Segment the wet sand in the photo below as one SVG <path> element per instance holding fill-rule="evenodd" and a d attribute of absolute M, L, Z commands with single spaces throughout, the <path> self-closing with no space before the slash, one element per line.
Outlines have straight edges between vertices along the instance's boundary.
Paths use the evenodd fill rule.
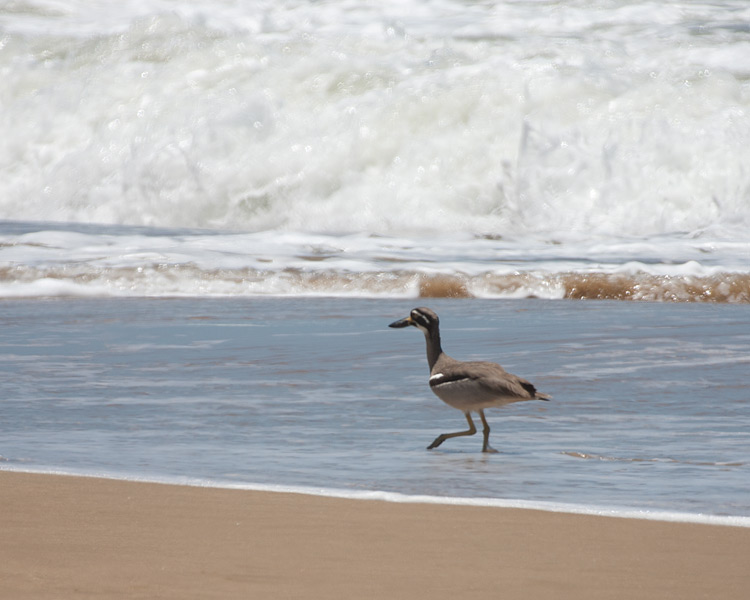
<path fill-rule="evenodd" d="M 0 472 L 0 597 L 17 599 L 70 598 L 331 598 L 486 598 L 490 597 L 543 599 L 664 598 L 745 599 L 750 588 L 750 529 L 563 514 L 527 510 L 407 504 L 327 498 L 294 494 L 214 489 L 63 476 Z"/>

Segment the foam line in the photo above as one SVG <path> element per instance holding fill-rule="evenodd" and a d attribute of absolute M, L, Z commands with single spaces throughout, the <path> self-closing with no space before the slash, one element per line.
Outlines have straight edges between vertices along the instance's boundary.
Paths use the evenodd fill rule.
<path fill-rule="evenodd" d="M 672 511 L 651 510 L 628 507 L 613 507 L 531 500 L 495 498 L 478 498 L 403 494 L 398 492 L 350 490 L 334 488 L 274 484 L 246 483 L 185 477 L 144 477 L 133 475 L 119 475 L 61 470 L 4 468 L 3 471 L 54 475 L 99 478 L 112 480 L 218 489 L 226 489 L 275 493 L 289 493 L 342 499 L 379 501 L 408 504 L 437 504 L 442 505 L 533 510 L 558 513 L 682 523 L 686 523 L 750 528 L 750 516 L 730 515 L 717 515 Z"/>

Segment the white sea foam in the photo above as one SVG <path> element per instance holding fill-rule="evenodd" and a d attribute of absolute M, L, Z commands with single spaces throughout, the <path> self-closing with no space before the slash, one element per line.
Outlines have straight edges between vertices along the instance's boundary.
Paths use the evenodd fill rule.
<path fill-rule="evenodd" d="M 647 299 L 750 301 L 750 242 L 711 242 L 684 236 L 608 241 L 596 239 L 552 243 L 532 237 L 523 241 L 478 238 L 464 234 L 412 237 L 389 237 L 364 234 L 332 235 L 277 231 L 242 233 L 93 226 L 65 226 L 37 223 L 0 223 L 0 297 L 83 296 L 206 296 L 301 295 L 414 297 L 451 295 L 499 298 L 625 297 Z"/>
<path fill-rule="evenodd" d="M 456 506 L 517 509 L 607 517 L 739 527 L 750 527 L 750 517 L 642 509 L 629 507 L 603 507 L 594 505 L 498 498 L 477 498 L 406 494 L 395 492 L 338 489 L 334 488 L 247 483 L 184 477 L 160 477 L 124 476 L 105 473 L 77 472 L 73 470 L 18 469 L 2 467 L 9 471 L 84 477 L 93 477 L 147 483 L 196 487 L 297 494 L 356 500 L 378 501 L 408 504 L 434 504 Z"/>
<path fill-rule="evenodd" d="M 576 4 L 553 2 L 484 3 L 396 1 L 368 4 L 347 0 L 328 2 L 242 2 L 225 0 L 98 3 L 45 1 L 0 11 L 2 77 L 0 212 L 4 218 L 254 230 L 282 229 L 334 233 L 360 231 L 394 234 L 470 232 L 509 236 L 535 234 L 548 241 L 564 235 L 641 236 L 690 231 L 714 239 L 742 239 L 750 220 L 749 35 L 738 23 L 750 21 L 750 7 L 738 0 L 710 3 L 677 2 L 632 6 L 616 2 Z"/>
<path fill-rule="evenodd" d="M 27 283 L 14 282 L 10 283 L 0 283 L 0 298 L 35 298 L 40 297 L 44 298 L 57 297 L 110 297 L 118 294 L 109 287 L 77 284 L 73 282 L 52 278 L 43 277 Z"/>

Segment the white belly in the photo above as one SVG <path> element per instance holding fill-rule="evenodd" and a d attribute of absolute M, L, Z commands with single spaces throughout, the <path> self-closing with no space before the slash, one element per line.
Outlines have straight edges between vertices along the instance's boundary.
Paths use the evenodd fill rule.
<path fill-rule="evenodd" d="M 521 399 L 516 397 L 504 397 L 490 393 L 474 380 L 467 379 L 458 381 L 452 381 L 444 384 L 434 383 L 431 387 L 432 391 L 443 401 L 450 406 L 464 412 L 474 411 L 492 407 L 499 407 Z"/>

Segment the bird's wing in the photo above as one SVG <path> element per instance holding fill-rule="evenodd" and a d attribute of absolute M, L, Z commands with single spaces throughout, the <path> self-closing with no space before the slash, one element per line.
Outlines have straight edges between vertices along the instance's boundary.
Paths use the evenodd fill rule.
<path fill-rule="evenodd" d="M 463 379 L 472 379 L 481 385 L 487 392 L 500 397 L 513 397 L 521 399 L 533 399 L 536 395 L 536 388 L 528 381 L 506 371 L 499 364 L 488 362 L 456 362 L 442 366 L 441 371 L 444 377 L 443 381 Z"/>

